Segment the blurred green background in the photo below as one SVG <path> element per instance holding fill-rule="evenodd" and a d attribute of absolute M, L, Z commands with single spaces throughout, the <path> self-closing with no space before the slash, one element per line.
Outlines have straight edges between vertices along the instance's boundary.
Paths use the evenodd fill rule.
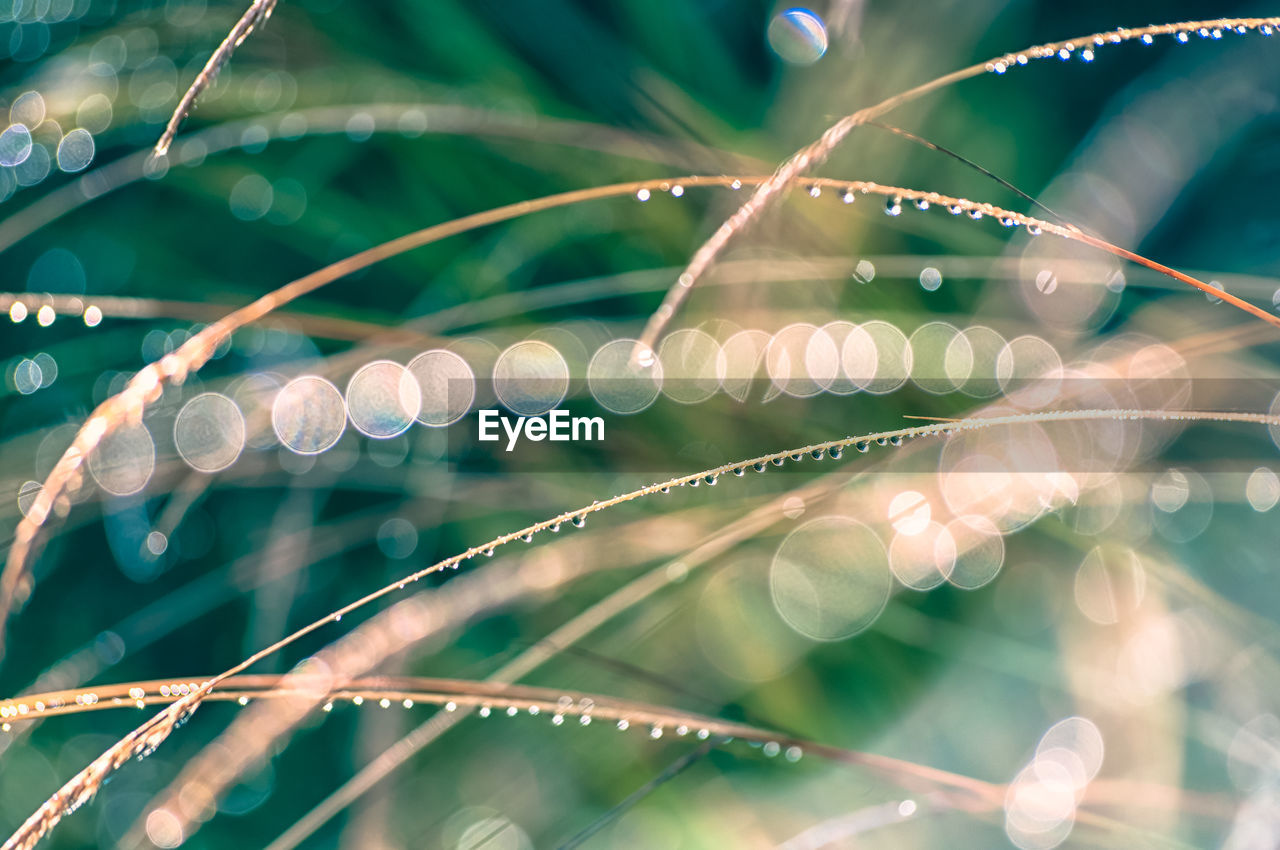
<path fill-rule="evenodd" d="M 287 0 L 241 47 L 184 126 L 167 165 L 147 174 L 144 162 L 179 96 L 243 9 L 228 3 L 0 1 L 0 104 L 18 110 L 37 91 L 46 111 L 33 134 L 55 160 L 47 175 L 0 167 L 0 289 L 40 303 L 47 293 L 122 302 L 94 328 L 75 316 L 5 323 L 0 530 L 11 541 L 26 482 L 41 481 L 92 407 L 200 325 L 325 264 L 434 223 L 571 189 L 679 175 L 764 175 L 840 116 L 953 69 L 1032 44 L 1124 26 L 1271 10 L 1257 4 L 861 2 L 814 4 L 831 44 L 813 65 L 783 63 L 765 35 L 780 6 L 751 2 L 370 2 Z M 962 416 L 982 400 L 907 386 L 891 394 L 679 404 L 664 397 L 639 417 L 609 417 L 606 442 L 463 456 L 469 441 L 421 427 L 383 443 L 348 431 L 334 451 L 304 462 L 266 436 L 218 476 L 193 475 L 173 453 L 172 418 L 204 389 L 246 394 L 249 376 L 323 373 L 341 387 L 360 363 L 446 345 L 473 356 L 478 373 L 498 349 L 531 336 L 558 344 L 574 371 L 572 408 L 595 411 L 580 378 L 588 355 L 610 337 L 634 337 L 688 258 L 743 198 L 725 189 L 689 189 L 682 197 L 610 198 L 533 214 L 414 250 L 326 287 L 236 335 L 229 349 L 149 413 L 158 467 L 143 494 L 115 499 L 87 489 L 47 540 L 30 600 L 11 622 L 0 691 L 17 695 L 43 675 L 64 686 L 210 674 L 366 592 L 495 535 L 678 472 L 824 439 L 903 426 L 903 415 Z M 1211 520 L 1153 517 L 1149 479 L 1125 478 L 1110 523 L 1089 525 L 1087 497 L 1006 538 L 1002 575 L 981 589 L 898 593 L 868 632 L 835 643 L 807 640 L 770 603 L 769 568 L 780 541 L 803 521 L 832 512 L 880 519 L 889 493 L 939 471 L 937 448 L 852 461 L 835 501 L 809 503 L 603 627 L 529 677 L 530 684 L 623 696 L 756 723 L 843 747 L 871 750 L 999 783 L 1010 782 L 1055 720 L 1089 713 L 1109 742 L 1104 776 L 1206 794 L 1201 806 L 1136 804 L 1138 784 L 1098 792 L 1098 811 L 1139 830 L 1078 822 L 1065 846 L 1217 846 L 1237 834 L 1276 838 L 1275 767 L 1274 690 L 1275 528 L 1244 490 L 1245 475 L 1275 458 L 1266 430 L 1199 427 L 1148 447 L 1133 465 L 1154 479 L 1171 466 L 1201 470 Z M 1093 63 L 1049 61 L 960 83 L 889 114 L 884 120 L 976 161 L 1078 225 L 1270 308 L 1276 290 L 1277 48 L 1260 34 L 1102 47 Z M 737 328 L 886 320 L 907 334 L 931 320 L 1043 337 L 1066 362 L 1103 360 L 1099 345 L 1131 335 L 1173 346 L 1201 333 L 1252 334 L 1236 349 L 1181 361 L 1178 376 L 1259 378 L 1260 392 L 1209 384 L 1202 406 L 1266 410 L 1279 347 L 1242 313 L 1093 252 L 1029 247 L 1025 234 L 935 211 L 886 218 L 874 195 L 852 206 L 795 192 L 733 244 L 720 275 L 698 290 L 672 327 L 699 327 L 721 342 Z M 526 718 L 468 719 L 308 840 L 312 847 L 544 847 L 601 826 L 585 847 L 774 846 L 828 820 L 930 792 L 903 791 L 875 774 L 806 757 L 794 765 L 739 743 L 717 749 L 620 816 L 610 810 L 697 745 Z M 745 512 L 830 470 L 810 463 L 626 506 L 594 518 L 565 559 L 591 573 L 553 594 L 534 595 L 389 665 L 385 672 L 479 679 L 631 578 L 674 558 Z M 262 847 L 432 710 L 339 707 L 236 789 L 185 847 Z M 0 823 L 13 829 L 60 784 L 142 718 L 126 711 L 52 719 L 0 746 Z M 112 846 L 185 762 L 232 720 L 234 706 L 207 705 L 154 756 L 129 767 L 47 841 L 50 847 Z M 819 173 L 958 195 L 1032 213 L 1027 201 L 953 159 L 874 127 L 860 128 Z M 1097 545 L 1140 553 L 1148 603 L 1177 619 L 1157 664 L 1130 640 L 1150 623 L 1098 625 L 1080 611 L 1078 568 Z M 974 816 L 940 807 L 830 846 L 988 847 L 1008 844 L 1003 812 Z M 1045 258 L 1103 263 L 1086 295 L 1044 304 L 1033 281 Z M 1118 696 L 1090 669 L 1115 666 L 1128 683 L 1157 668 L 1182 670 L 1148 702 Z M 96 155 L 82 175 L 57 171 L 57 140 L 75 126 L 92 129 Z M 342 633 L 330 627 L 256 668 L 280 673 Z M 28 393 L 18 372 L 40 352 L 56 362 L 56 379 Z M 673 525 L 654 540 L 626 529 L 659 516 Z M 937 292 L 918 283 L 925 267 L 942 270 Z M 161 555 L 145 548 L 154 530 L 166 533 Z M 476 567 L 534 557 L 524 548 Z M 868 283 L 855 278 L 859 259 L 877 270 Z"/>

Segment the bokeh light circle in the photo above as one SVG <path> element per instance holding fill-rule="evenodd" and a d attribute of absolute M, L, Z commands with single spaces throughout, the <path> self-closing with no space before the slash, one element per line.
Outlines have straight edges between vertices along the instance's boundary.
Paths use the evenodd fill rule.
<path fill-rule="evenodd" d="M 419 386 L 420 404 L 417 420 L 428 427 L 444 427 L 462 418 L 470 409 L 476 397 L 476 381 L 472 369 L 463 357 L 450 350 L 436 349 L 421 353 L 408 363 L 407 369 Z"/>
<path fill-rule="evenodd" d="M 646 409 L 656 400 L 663 386 L 664 374 L 662 360 L 652 355 L 639 358 L 632 357 L 638 340 L 623 338 L 604 343 L 593 355 L 587 367 L 587 382 L 589 391 L 598 404 L 611 412 L 624 415 L 637 413 Z"/>
<path fill-rule="evenodd" d="M 293 379 L 278 392 L 272 406 L 271 418 L 273 427 L 280 442 L 296 454 L 309 455 L 323 452 L 334 445 L 346 429 L 347 409 L 341 392 L 330 381 L 318 376 L 308 375 Z"/>
<path fill-rule="evenodd" d="M 828 47 L 828 37 L 825 24 L 817 14 L 805 8 L 794 7 L 785 10 L 774 17 L 769 25 L 767 33 L 768 42 L 776 54 L 787 63 L 801 66 L 814 64 L 824 55 Z"/>
<path fill-rule="evenodd" d="M 719 391 L 726 372 L 726 359 L 719 343 L 707 332 L 694 328 L 675 330 L 663 338 L 657 351 L 657 362 L 661 364 L 663 379 L 661 390 L 671 400 L 684 404 L 693 404 L 705 401 Z"/>
<path fill-rule="evenodd" d="M 493 390 L 498 400 L 510 411 L 521 416 L 537 416 L 554 408 L 565 398 L 569 383 L 569 369 L 566 361 L 554 346 L 538 340 L 525 340 L 509 347 L 500 354 L 493 368 Z"/>
<path fill-rule="evenodd" d="M 886 605 L 893 586 L 887 554 L 878 536 L 866 526 L 846 517 L 829 516 L 812 520 L 792 531 L 777 548 L 770 570 L 770 584 L 774 605 L 781 617 L 796 631 L 814 640 L 832 641 L 848 638 L 868 628 Z"/>
<path fill-rule="evenodd" d="M 201 472 L 212 473 L 225 469 L 234 463 L 244 448 L 246 437 L 245 420 L 237 404 L 227 396 L 216 393 L 203 393 L 187 402 L 176 417 L 174 425 L 174 441 L 177 452 L 190 467 Z"/>
<path fill-rule="evenodd" d="M 91 475 L 100 488 L 115 496 L 127 496 L 141 491 L 149 481 L 155 468 L 156 453 L 153 438 L 144 424 L 122 426 L 105 435 L 89 456 L 88 464 Z"/>
<path fill-rule="evenodd" d="M 412 373 L 402 365 L 389 360 L 379 360 L 367 364 L 359 369 L 349 381 L 346 394 L 346 406 L 352 425 L 364 435 L 377 439 L 386 439 L 397 436 L 407 430 L 417 418 L 421 409 L 421 389 L 418 381 Z"/>

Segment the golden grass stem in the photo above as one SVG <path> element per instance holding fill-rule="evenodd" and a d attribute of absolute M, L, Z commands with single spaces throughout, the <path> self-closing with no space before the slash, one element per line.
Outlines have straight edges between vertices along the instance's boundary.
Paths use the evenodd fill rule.
<path fill-rule="evenodd" d="M 303 627 L 208 680 L 136 728 L 74 776 L 32 814 L 0 850 L 29 849 L 68 813 L 92 798 L 104 780 L 132 758 L 157 748 L 200 704 L 206 695 L 226 680 L 307 635 L 357 609 L 432 574 L 460 566 L 464 562 L 508 544 L 560 526 L 616 506 L 740 468 L 858 445 L 955 434 L 995 427 L 1075 421 L 1111 420 L 1246 423 L 1280 427 L 1280 415 L 1234 411 L 1106 410 L 1093 409 L 1048 411 L 931 424 L 827 441 L 725 464 L 637 489 L 498 536 L 376 590 Z M 181 819 L 188 824 L 208 810 L 208 805 L 245 770 L 260 760 L 266 747 L 293 728 L 327 693 L 433 632 L 436 620 L 448 618 L 448 612 L 395 607 L 339 640 L 289 674 L 305 681 L 307 698 L 287 701 L 290 713 L 259 717 L 248 727 L 234 758 L 220 763 L 213 781 L 205 780 L 194 803 Z M 484 591 L 502 599 L 507 590 L 498 586 Z"/>
<path fill-rule="evenodd" d="M 786 190 L 808 171 L 824 162 L 853 129 L 877 118 L 899 106 L 957 82 L 991 72 L 1002 73 L 1025 64 L 1031 59 L 1054 56 L 1060 51 L 1086 45 L 1118 44 L 1147 36 L 1175 35 L 1205 29 L 1233 30 L 1242 27 L 1247 30 L 1280 26 L 1280 17 L 1263 18 L 1226 18 L 1118 29 L 1041 45 L 1010 53 L 949 73 L 841 118 L 827 129 L 817 140 L 794 154 L 765 182 L 759 185 L 748 200 L 701 245 L 648 321 L 637 346 L 637 351 L 654 350 L 667 325 L 698 282 L 735 236 L 784 194 Z M 1244 309 L 1237 298 L 1233 304 Z"/>

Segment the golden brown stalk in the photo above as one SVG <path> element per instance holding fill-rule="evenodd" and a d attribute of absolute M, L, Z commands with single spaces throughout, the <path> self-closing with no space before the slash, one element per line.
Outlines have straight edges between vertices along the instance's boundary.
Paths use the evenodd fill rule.
<path fill-rule="evenodd" d="M 66 815 L 93 797 L 105 778 L 135 756 L 154 749 L 197 708 L 207 694 L 227 679 L 327 624 L 428 575 L 448 569 L 507 544 L 570 523 L 581 526 L 589 515 L 621 504 L 745 468 L 875 442 L 899 444 L 905 439 L 948 435 L 1001 426 L 1077 421 L 1116 420 L 1247 423 L 1280 427 L 1280 415 L 1240 412 L 1093 409 L 1037 412 L 932 424 L 822 442 L 719 466 L 630 491 L 499 536 L 378 589 L 266 647 L 226 671 L 206 681 L 123 738 L 65 784 L 16 831 L 0 850 L 31 847 Z M 297 692 L 274 711 L 247 714 L 231 751 L 223 751 L 205 773 L 200 789 L 185 796 L 181 822 L 189 825 L 210 815 L 212 802 L 251 766 L 259 762 L 272 743 L 286 735 L 330 694 L 391 656 L 437 632 L 442 624 L 453 626 L 459 609 L 476 610 L 475 606 L 459 606 L 440 600 L 448 595 L 439 591 L 405 599 L 295 668 L 288 681 Z M 504 604 L 519 593 L 512 582 L 488 582 L 475 585 L 474 593 L 484 596 L 480 607 Z"/>
<path fill-rule="evenodd" d="M 689 176 L 681 178 L 639 181 L 575 190 L 496 208 L 416 231 L 353 255 L 296 280 L 231 313 L 200 331 L 175 351 L 141 369 L 120 394 L 107 399 L 93 411 L 44 482 L 41 490 L 17 527 L 0 580 L 0 659 L 3 655 L 5 626 L 12 611 L 27 591 L 28 567 L 35 550 L 38 532 L 51 513 L 53 504 L 82 472 L 81 466 L 103 438 L 124 424 L 140 422 L 147 406 L 160 396 L 164 382 L 180 384 L 190 372 L 200 369 L 235 331 L 303 295 L 382 260 L 460 233 L 541 211 L 586 201 L 644 192 L 667 191 L 677 185 L 688 187 L 757 185 L 762 188 L 774 179 L 769 177 Z M 1084 233 L 1073 226 L 1056 224 L 990 204 L 928 191 L 829 178 L 801 178 L 802 184 L 819 189 L 836 189 L 848 194 L 870 194 L 952 208 L 977 218 L 992 217 L 1009 225 L 1033 228 L 1098 248 L 1178 279 L 1278 326 L 1280 318 L 1206 283 Z"/>
<path fill-rule="evenodd" d="M 254 0 L 206 63 L 184 95 L 175 109 L 154 149 L 154 156 L 165 156 L 181 124 L 189 113 L 199 95 L 212 84 L 221 68 L 228 62 L 236 48 L 250 35 L 257 26 L 268 19 L 276 6 L 278 0 Z"/>
<path fill-rule="evenodd" d="M 1041 45 L 994 58 L 942 76 L 846 116 L 829 127 L 818 140 L 803 148 L 782 164 L 769 180 L 761 184 L 751 196 L 697 251 L 648 322 L 637 345 L 637 351 L 654 350 L 666 326 L 697 283 L 734 237 L 746 227 L 806 172 L 824 162 L 853 129 L 875 119 L 899 106 L 957 82 L 987 73 L 1002 73 L 1027 64 L 1031 60 L 1052 57 L 1065 52 L 1068 59 L 1078 47 L 1091 52 L 1095 47 L 1161 36 L 1173 36 L 1201 31 L 1273 29 L 1280 26 L 1280 17 L 1264 18 L 1226 18 L 1119 29 Z"/>

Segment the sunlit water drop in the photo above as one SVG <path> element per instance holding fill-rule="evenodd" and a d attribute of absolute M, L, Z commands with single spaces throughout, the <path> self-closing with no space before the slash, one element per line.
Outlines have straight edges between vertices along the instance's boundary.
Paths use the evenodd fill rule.
<path fill-rule="evenodd" d="M 804 8 L 794 7 L 785 10 L 774 17 L 770 23 L 767 32 L 768 42 L 776 54 L 787 63 L 804 66 L 813 64 L 823 57 L 828 47 L 828 37 L 825 23 L 816 13 Z"/>

